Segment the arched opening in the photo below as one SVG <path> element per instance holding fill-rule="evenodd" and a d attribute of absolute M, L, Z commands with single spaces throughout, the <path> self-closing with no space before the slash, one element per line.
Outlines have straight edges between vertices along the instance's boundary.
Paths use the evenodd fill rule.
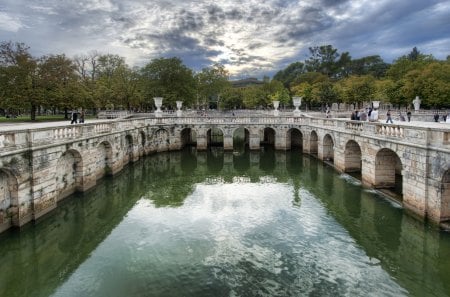
<path fill-rule="evenodd" d="M 327 134 L 324 136 L 323 143 L 323 160 L 329 162 L 334 162 L 334 142 L 332 138 L 329 134 Z"/>
<path fill-rule="evenodd" d="M 97 174 L 96 175 L 97 180 L 105 175 L 112 175 L 113 171 L 113 165 L 112 167 L 113 159 L 112 147 L 111 144 L 107 141 L 103 141 L 98 145 L 97 152 L 97 164 L 96 168 L 98 168 Z"/>
<path fill-rule="evenodd" d="M 377 152 L 375 160 L 375 181 L 374 188 L 384 189 L 388 191 L 390 195 L 400 200 L 403 200 L 402 193 L 402 174 L 401 176 L 402 166 L 401 161 L 397 154 L 393 151 L 385 148 Z"/>
<path fill-rule="evenodd" d="M 361 149 L 359 145 L 356 141 L 352 140 L 349 140 L 346 144 L 345 148 L 344 157 L 344 172 L 351 173 L 361 173 L 362 163 L 361 153 Z"/>
<path fill-rule="evenodd" d="M 223 139 L 224 139 L 222 130 L 218 128 L 214 127 L 214 128 L 209 129 L 207 133 L 207 143 L 208 147 L 223 147 Z"/>
<path fill-rule="evenodd" d="M 169 137 L 169 133 L 167 130 L 163 129 L 159 129 L 154 133 L 153 142 L 154 149 L 158 152 L 168 151 L 169 149 L 169 145 L 170 141 Z"/>
<path fill-rule="evenodd" d="M 302 150 L 303 148 L 303 135 L 299 129 L 291 128 L 287 133 L 287 148 L 290 149 L 295 149 Z"/>
<path fill-rule="evenodd" d="M 263 145 L 267 145 L 274 146 L 275 142 L 275 131 L 273 128 L 267 127 L 266 127 L 263 132 L 263 139 L 261 143 Z"/>
<path fill-rule="evenodd" d="M 18 218 L 18 212 L 17 208 L 18 204 L 18 185 L 17 180 L 12 173 L 3 169 L 0 169 L 0 232 L 8 228 L 13 224 L 17 224 Z"/>
<path fill-rule="evenodd" d="M 180 141 L 181 145 L 181 148 L 183 148 L 186 146 L 195 146 L 196 144 L 196 135 L 195 131 L 190 128 L 184 128 L 181 132 L 180 137 L 181 137 Z"/>
<path fill-rule="evenodd" d="M 133 143 L 133 139 L 132 135 L 128 134 L 127 134 L 125 138 L 125 154 L 124 163 L 127 163 L 133 160 L 133 147 L 134 147 Z"/>
<path fill-rule="evenodd" d="M 145 149 L 146 141 L 146 136 L 144 131 L 140 131 L 139 136 L 140 134 L 140 143 L 143 149 L 144 147 Z"/>
<path fill-rule="evenodd" d="M 441 192 L 441 216 L 440 221 L 450 221 L 450 170 L 447 170 L 444 174 L 443 179 L 442 177 Z"/>
<path fill-rule="evenodd" d="M 238 154 L 244 154 L 249 145 L 250 134 L 248 129 L 242 127 L 235 130 L 234 129 L 233 136 L 233 150 L 235 155 Z"/>
<path fill-rule="evenodd" d="M 314 131 L 312 131 L 310 135 L 310 154 L 316 156 L 317 156 L 318 152 L 318 136 L 316 132 Z"/>
<path fill-rule="evenodd" d="M 82 185 L 83 171 L 83 167 L 82 160 L 81 156 L 79 152 L 71 149 L 62 154 L 58 160 L 55 175 L 55 181 L 58 200 L 60 200 L 75 192 Z"/>

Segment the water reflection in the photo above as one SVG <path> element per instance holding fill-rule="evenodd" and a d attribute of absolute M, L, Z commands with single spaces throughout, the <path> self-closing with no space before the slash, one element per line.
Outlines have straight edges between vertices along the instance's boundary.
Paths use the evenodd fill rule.
<path fill-rule="evenodd" d="M 219 149 L 202 153 L 190 148 L 182 152 L 157 154 L 126 168 L 120 175 L 102 180 L 98 186 L 84 195 L 76 195 L 62 202 L 58 209 L 35 225 L 28 226 L 20 232 L 11 231 L 0 235 L 0 296 L 75 296 L 81 280 L 85 296 L 164 296 L 216 296 L 289 296 L 303 294 L 327 296 L 351 294 L 359 295 L 366 291 L 396 294 L 450 296 L 450 235 L 439 232 L 408 216 L 377 193 L 363 189 L 358 181 L 335 172 L 329 167 L 296 151 L 281 153 L 268 146 L 257 152 L 225 152 Z"/>

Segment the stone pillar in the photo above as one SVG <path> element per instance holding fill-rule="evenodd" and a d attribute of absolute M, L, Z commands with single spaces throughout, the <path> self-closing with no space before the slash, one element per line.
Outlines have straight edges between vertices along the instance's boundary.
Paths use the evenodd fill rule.
<path fill-rule="evenodd" d="M 280 129 L 275 131 L 275 149 L 278 150 L 287 150 L 287 146 L 286 144 L 287 140 L 286 138 L 287 134 L 285 130 L 284 129 Z"/>
<path fill-rule="evenodd" d="M 259 150 L 260 148 L 260 142 L 261 142 L 259 133 L 255 134 L 250 131 L 249 140 L 249 149 L 252 150 Z"/>
<path fill-rule="evenodd" d="M 231 136 L 229 135 L 224 135 L 223 140 L 224 150 L 227 151 L 232 151 L 233 149 L 233 138 L 231 134 Z"/>

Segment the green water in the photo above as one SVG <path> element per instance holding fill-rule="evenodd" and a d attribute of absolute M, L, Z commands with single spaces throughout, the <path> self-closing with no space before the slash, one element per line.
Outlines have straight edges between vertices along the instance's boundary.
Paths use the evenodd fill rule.
<path fill-rule="evenodd" d="M 403 210 L 376 192 L 362 188 L 358 181 L 298 152 L 275 152 L 270 148 L 254 153 L 224 153 L 220 150 L 200 153 L 190 149 L 180 152 L 164 153 L 148 157 L 130 166 L 117 176 L 103 180 L 91 191 L 67 199 L 53 212 L 35 225 L 31 224 L 20 232 L 14 231 L 0 235 L 0 296 L 306 296 L 450 296 L 450 237 L 448 233 L 440 232 L 406 215 Z"/>

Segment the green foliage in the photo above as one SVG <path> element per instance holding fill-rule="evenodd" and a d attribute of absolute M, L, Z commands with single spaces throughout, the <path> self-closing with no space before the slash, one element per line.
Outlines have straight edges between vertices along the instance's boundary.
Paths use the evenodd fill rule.
<path fill-rule="evenodd" d="M 148 103 L 155 97 L 164 97 L 163 106 L 164 106 L 174 109 L 176 108 L 176 101 L 180 100 L 184 102 L 184 106 L 192 106 L 195 97 L 196 83 L 192 70 L 186 67 L 179 58 L 161 58 L 153 60 L 141 69 L 141 74 L 140 87 L 143 93 L 143 97 Z"/>
<path fill-rule="evenodd" d="M 203 68 L 202 71 L 196 74 L 195 78 L 197 82 L 199 103 L 204 107 L 207 107 L 212 100 L 221 107 L 221 101 L 225 91 L 231 87 L 229 80 L 229 74 L 223 65 L 219 64 L 215 64 L 211 67 Z"/>

